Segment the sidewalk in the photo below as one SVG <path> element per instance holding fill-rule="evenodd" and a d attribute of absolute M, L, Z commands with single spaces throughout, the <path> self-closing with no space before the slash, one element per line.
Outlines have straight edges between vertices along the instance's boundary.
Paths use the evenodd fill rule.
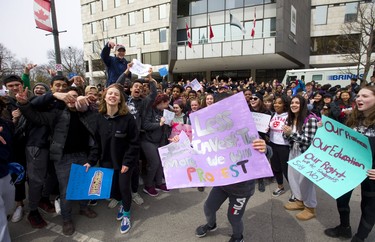
<path fill-rule="evenodd" d="M 100 201 L 93 209 L 98 213 L 98 217 L 94 219 L 89 219 L 78 214 L 78 204 L 74 205 L 73 216 L 76 232 L 72 237 L 67 237 L 62 234 L 62 220 L 61 216 L 46 214 L 42 214 L 48 223 L 48 227 L 43 229 L 32 229 L 25 215 L 24 219 L 18 223 L 9 222 L 12 241 L 16 242 L 31 241 L 79 241 L 92 242 L 101 241 L 105 242 L 112 241 L 134 241 L 193 242 L 224 242 L 229 240 L 231 232 L 229 223 L 226 216 L 228 202 L 224 203 L 217 215 L 218 230 L 209 234 L 203 238 L 196 238 L 195 233 L 196 227 L 205 223 L 203 208 L 204 202 L 210 189 L 206 188 L 205 192 L 198 192 L 196 188 L 174 190 L 169 193 L 163 193 L 156 197 L 151 197 L 141 192 L 145 202 L 141 207 L 132 203 L 132 229 L 126 234 L 120 234 L 119 228 L 120 222 L 115 220 L 117 209 L 107 209 L 108 201 Z M 244 235 L 245 241 L 264 242 L 272 241 L 279 242 L 298 242 L 305 241 L 310 242 L 341 241 L 337 239 L 332 239 L 324 236 L 324 229 L 338 225 L 339 221 L 335 200 L 317 187 L 317 193 L 318 199 L 317 218 L 304 222 L 299 221 L 293 216 L 298 212 L 289 212 L 284 209 L 283 204 L 288 201 L 289 191 L 277 198 L 272 198 L 271 193 L 277 184 L 273 183 L 266 186 L 266 192 L 260 193 L 257 189 L 247 206 L 247 210 L 244 216 L 244 224 L 245 230 Z M 358 187 L 353 194 L 351 201 L 351 225 L 355 234 L 360 218 L 360 191 Z M 373 231 L 367 241 L 375 241 L 375 231 Z"/>

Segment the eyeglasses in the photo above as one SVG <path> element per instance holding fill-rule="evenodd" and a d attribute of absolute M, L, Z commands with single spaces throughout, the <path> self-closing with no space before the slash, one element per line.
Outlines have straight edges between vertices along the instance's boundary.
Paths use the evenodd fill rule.
<path fill-rule="evenodd" d="M 259 99 L 256 97 L 251 97 L 250 100 L 258 101 L 257 100 Z"/>

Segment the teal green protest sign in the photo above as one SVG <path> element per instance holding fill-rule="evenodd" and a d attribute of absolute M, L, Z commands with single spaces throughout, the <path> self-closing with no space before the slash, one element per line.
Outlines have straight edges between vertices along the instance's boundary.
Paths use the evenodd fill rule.
<path fill-rule="evenodd" d="M 359 133 L 344 125 L 324 116 L 322 117 L 323 126 L 319 128 L 309 148 L 303 154 L 288 162 L 288 164 L 305 176 L 335 199 L 339 197 L 358 186 L 366 177 L 366 171 L 372 167 L 372 157 L 371 148 L 367 137 Z"/>

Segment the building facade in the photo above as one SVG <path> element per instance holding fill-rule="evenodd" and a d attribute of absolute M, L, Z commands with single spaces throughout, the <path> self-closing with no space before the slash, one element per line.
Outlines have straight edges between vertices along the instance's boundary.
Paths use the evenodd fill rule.
<path fill-rule="evenodd" d="M 156 72 L 160 67 L 168 65 L 169 71 L 168 78 L 172 80 L 210 78 L 219 75 L 239 79 L 252 77 L 259 81 L 269 81 L 275 78 L 281 79 L 287 69 L 352 65 L 337 52 L 337 45 L 349 49 L 351 43 L 337 40 L 342 33 L 342 25 L 356 19 L 358 6 L 372 1 L 316 0 L 203 0 L 196 1 L 186 0 L 168 1 L 164 0 L 81 0 L 82 26 L 84 42 L 84 57 L 87 62 L 87 76 L 95 83 L 105 79 L 104 67 L 100 60 L 100 52 L 106 42 L 110 40 L 126 46 L 126 59 L 131 60 L 135 58 L 144 63 L 151 64 Z M 210 27 L 212 32 L 214 36 L 210 36 Z"/>

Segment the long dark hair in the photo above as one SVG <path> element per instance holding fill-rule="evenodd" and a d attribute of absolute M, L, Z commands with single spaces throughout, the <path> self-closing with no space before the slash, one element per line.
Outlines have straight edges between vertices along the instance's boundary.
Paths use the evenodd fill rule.
<path fill-rule="evenodd" d="M 293 122 L 296 118 L 296 128 L 298 132 L 302 132 L 302 127 L 304 123 L 304 121 L 308 114 L 307 101 L 307 100 L 300 95 L 296 95 L 291 99 L 290 104 L 288 110 L 287 126 L 292 126 L 293 124 Z M 300 105 L 300 109 L 297 116 L 296 114 L 292 112 L 290 107 L 293 100 L 297 98 L 299 101 Z"/>

